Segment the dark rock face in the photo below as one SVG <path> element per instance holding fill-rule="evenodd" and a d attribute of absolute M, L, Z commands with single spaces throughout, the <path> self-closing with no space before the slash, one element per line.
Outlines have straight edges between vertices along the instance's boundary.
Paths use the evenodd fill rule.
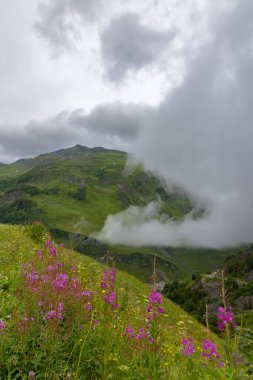
<path fill-rule="evenodd" d="M 240 311 L 245 311 L 252 310 L 253 306 L 253 295 L 251 296 L 242 296 L 238 298 L 235 302 L 236 308 Z"/>
<path fill-rule="evenodd" d="M 7 192 L 3 195 L 1 201 L 4 202 L 10 202 L 14 201 L 20 196 L 21 192 L 18 190 L 14 190 L 16 191 Z"/>
<path fill-rule="evenodd" d="M 210 300 L 216 300 L 221 298 L 221 281 L 208 281 L 202 280 L 202 285 L 203 289 L 207 294 L 210 298 Z"/>

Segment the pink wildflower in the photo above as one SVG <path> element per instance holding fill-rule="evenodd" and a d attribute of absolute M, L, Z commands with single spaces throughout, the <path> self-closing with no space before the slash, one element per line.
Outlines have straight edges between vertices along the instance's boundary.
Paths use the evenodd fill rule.
<path fill-rule="evenodd" d="M 183 346 L 181 350 L 181 353 L 186 356 L 190 356 L 194 354 L 195 350 L 194 343 L 192 338 L 186 339 L 188 338 L 186 338 L 182 340 L 182 346 Z"/>
<path fill-rule="evenodd" d="M 218 328 L 221 332 L 225 327 L 225 326 L 230 324 L 234 327 L 236 326 L 235 322 L 234 322 L 232 306 L 230 304 L 227 309 L 220 306 L 218 309 L 218 319 L 219 319 L 218 324 Z"/>
<path fill-rule="evenodd" d="M 217 351 L 217 347 L 216 344 L 209 340 L 205 340 L 205 338 L 202 343 L 202 351 L 201 356 L 206 358 L 207 360 L 218 359 L 220 358 L 220 356 Z"/>
<path fill-rule="evenodd" d="M 162 302 L 162 294 L 159 292 L 157 292 L 154 290 L 153 289 L 149 295 L 149 298 L 150 302 L 155 304 L 156 303 L 161 304 Z"/>
<path fill-rule="evenodd" d="M 5 322 L 2 320 L 0 320 L 0 330 L 5 330 L 6 326 L 5 328 Z"/>

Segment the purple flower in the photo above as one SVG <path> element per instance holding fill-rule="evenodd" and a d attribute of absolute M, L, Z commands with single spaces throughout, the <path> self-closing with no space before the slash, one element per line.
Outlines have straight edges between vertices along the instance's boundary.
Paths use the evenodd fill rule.
<path fill-rule="evenodd" d="M 116 295 L 115 292 L 111 292 L 108 296 L 105 292 L 103 299 L 104 297 L 104 301 L 110 304 L 111 304 L 115 303 L 116 299 Z"/>
<path fill-rule="evenodd" d="M 92 307 L 90 303 L 86 303 L 88 304 L 85 304 L 85 308 L 88 312 L 89 311 L 93 308 Z"/>
<path fill-rule="evenodd" d="M 59 303 L 57 307 L 58 311 L 63 311 L 63 303 Z"/>
<path fill-rule="evenodd" d="M 38 258 L 42 259 L 43 258 L 43 254 L 42 253 L 39 249 L 36 254 L 37 258 Z"/>
<path fill-rule="evenodd" d="M 2 320 L 0 320 L 0 330 L 5 330 L 6 326 L 5 328 L 5 322 Z"/>
<path fill-rule="evenodd" d="M 50 256 L 55 256 L 56 257 L 57 256 L 57 252 L 55 247 L 52 245 L 50 247 L 49 253 L 50 251 Z"/>
<path fill-rule="evenodd" d="M 236 326 L 234 321 L 233 314 L 232 306 L 230 304 L 227 309 L 220 306 L 218 309 L 218 317 L 219 321 L 218 322 L 218 328 L 221 332 L 225 327 L 225 326 L 230 324 L 234 327 Z"/>
<path fill-rule="evenodd" d="M 124 336 L 125 335 L 129 337 L 127 338 L 134 338 L 135 334 L 135 331 L 132 326 L 128 325 L 127 327 L 126 325 L 125 332 Z"/>
<path fill-rule="evenodd" d="M 159 292 L 157 292 L 154 290 L 153 289 L 149 295 L 149 298 L 150 302 L 155 304 L 156 303 L 161 304 L 162 302 L 162 294 Z"/>
<path fill-rule="evenodd" d="M 86 290 L 81 292 L 81 296 L 84 297 L 90 298 L 91 296 L 91 291 L 90 290 Z"/>
<path fill-rule="evenodd" d="M 56 274 L 55 280 L 53 281 L 53 285 L 55 289 L 56 290 L 61 291 L 59 290 L 64 290 L 68 285 L 69 279 L 68 275 L 63 273 L 58 273 L 60 274 Z"/>
<path fill-rule="evenodd" d="M 47 320 L 48 319 L 54 319 L 56 316 L 56 311 L 54 310 L 52 310 L 48 312 Z"/>
<path fill-rule="evenodd" d="M 103 273 L 103 277 L 100 285 L 102 289 L 111 288 L 113 288 L 113 283 L 115 282 L 116 276 L 116 271 L 114 270 L 105 270 Z"/>
<path fill-rule="evenodd" d="M 209 360 L 214 359 L 219 359 L 220 357 L 220 356 L 217 351 L 217 347 L 216 344 L 209 340 L 205 340 L 205 338 L 202 343 L 202 351 L 201 356 L 204 357 Z"/>
<path fill-rule="evenodd" d="M 190 356 L 194 354 L 195 350 L 194 343 L 192 338 L 184 338 L 182 341 L 182 346 L 181 353 L 186 356 Z"/>

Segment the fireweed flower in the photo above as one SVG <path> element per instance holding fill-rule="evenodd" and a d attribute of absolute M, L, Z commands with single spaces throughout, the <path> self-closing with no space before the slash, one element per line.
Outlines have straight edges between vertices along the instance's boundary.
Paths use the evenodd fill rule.
<path fill-rule="evenodd" d="M 148 313 L 149 313 L 148 318 L 149 323 L 151 320 L 159 315 L 164 313 L 164 308 L 159 306 L 162 302 L 162 295 L 161 293 L 154 290 L 152 290 L 149 295 L 149 305 L 147 309 Z"/>
<path fill-rule="evenodd" d="M 63 311 L 63 303 L 59 303 L 57 307 L 58 311 Z"/>
<path fill-rule="evenodd" d="M 67 287 L 69 282 L 69 278 L 67 274 L 63 273 L 58 273 L 60 274 L 56 274 L 55 279 L 53 281 L 53 285 L 55 289 L 55 290 L 59 291 L 63 290 Z"/>
<path fill-rule="evenodd" d="M 202 343 L 202 349 L 201 356 L 206 358 L 207 360 L 218 359 L 220 358 L 220 356 L 217 351 L 217 347 L 216 344 L 209 340 L 205 340 L 205 338 Z"/>
<path fill-rule="evenodd" d="M 139 331 L 139 332 L 136 337 L 138 341 L 139 340 L 142 339 L 144 334 L 144 328 L 140 328 Z"/>
<path fill-rule="evenodd" d="M 53 245 L 51 245 L 49 250 L 50 254 L 50 256 L 52 256 L 56 257 L 57 256 L 57 252 L 56 249 Z"/>
<path fill-rule="evenodd" d="M 232 306 L 230 304 L 227 309 L 220 306 L 218 309 L 218 328 L 221 332 L 225 327 L 225 326 L 230 324 L 234 327 L 236 326 L 235 322 L 234 322 Z"/>
<path fill-rule="evenodd" d="M 100 286 L 103 291 L 103 298 L 106 303 L 111 304 L 112 304 L 113 308 L 116 309 L 118 308 L 118 304 L 116 301 L 116 294 L 114 290 L 114 283 L 116 279 L 116 272 L 113 268 L 113 270 L 106 270 L 103 272 L 103 276 Z"/>
<path fill-rule="evenodd" d="M 1 331 L 5 330 L 6 326 L 5 328 L 5 322 L 2 320 L 0 320 L 0 331 L 3 330 Z"/>
<path fill-rule="evenodd" d="M 36 257 L 42 259 L 43 257 L 43 255 L 41 251 L 39 249 L 36 254 Z"/>
<path fill-rule="evenodd" d="M 162 302 L 162 294 L 159 292 L 157 292 L 154 290 L 153 289 L 149 295 L 149 299 L 152 304 L 157 304 L 155 303 L 161 304 Z"/>
<path fill-rule="evenodd" d="M 83 290 L 85 291 L 82 291 L 80 295 L 83 297 L 85 297 L 90 298 L 91 296 L 91 291 L 87 290 Z"/>
<path fill-rule="evenodd" d="M 192 338 L 186 339 L 188 338 L 186 338 L 182 340 L 182 346 L 183 346 L 181 350 L 181 353 L 186 356 L 190 356 L 194 354 L 195 350 L 194 343 Z"/>
<path fill-rule="evenodd" d="M 48 240 L 45 242 L 45 248 L 50 247 L 52 243 Z"/>
<path fill-rule="evenodd" d="M 108 296 L 106 293 L 103 295 L 104 301 L 110 304 L 114 303 L 116 300 L 116 296 L 115 292 L 111 292 Z"/>
<path fill-rule="evenodd" d="M 58 269 L 63 267 L 63 264 L 62 263 L 58 261 L 55 265 L 55 268 Z"/>
<path fill-rule="evenodd" d="M 135 336 L 135 331 L 132 326 L 128 325 L 129 326 L 126 326 L 124 335 L 128 337 L 129 338 L 134 338 Z"/>
<path fill-rule="evenodd" d="M 103 273 L 103 277 L 101 282 L 100 285 L 100 286 L 102 289 L 113 288 L 115 280 L 116 280 L 116 271 L 114 270 L 105 270 Z"/>

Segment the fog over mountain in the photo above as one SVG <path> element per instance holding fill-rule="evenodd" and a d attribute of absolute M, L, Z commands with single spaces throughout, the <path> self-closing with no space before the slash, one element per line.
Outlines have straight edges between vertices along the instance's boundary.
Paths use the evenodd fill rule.
<path fill-rule="evenodd" d="M 181 223 L 158 218 L 157 206 L 151 204 L 147 209 L 133 208 L 114 216 L 110 215 L 98 237 L 111 242 L 140 245 L 181 245 L 221 247 L 253 241 L 253 179 L 252 172 L 253 110 L 252 106 L 253 88 L 253 2 L 249 0 L 222 1 L 217 3 L 208 0 L 188 1 L 181 8 L 176 1 L 129 2 L 123 5 L 118 1 L 109 1 L 106 10 L 103 2 L 66 1 L 44 2 L 37 8 L 32 1 L 20 2 L 12 8 L 4 2 L 0 3 L 4 16 L 14 21 L 13 13 L 21 15 L 15 31 L 10 31 L 6 41 L 1 37 L 0 56 L 2 93 L 0 99 L 3 110 L 0 121 L 0 161 L 9 162 L 20 157 L 33 155 L 78 143 L 90 146 L 99 145 L 127 150 L 148 169 L 165 178 L 168 185 L 177 184 L 187 191 L 196 204 L 206 205 L 203 217 L 195 221 L 190 214 Z M 22 76 L 28 65 L 31 74 L 25 82 Z M 14 52 L 21 58 L 17 63 Z M 23 35 L 17 32 L 24 29 Z M 0 28 L 4 30 L 4 22 Z"/>

